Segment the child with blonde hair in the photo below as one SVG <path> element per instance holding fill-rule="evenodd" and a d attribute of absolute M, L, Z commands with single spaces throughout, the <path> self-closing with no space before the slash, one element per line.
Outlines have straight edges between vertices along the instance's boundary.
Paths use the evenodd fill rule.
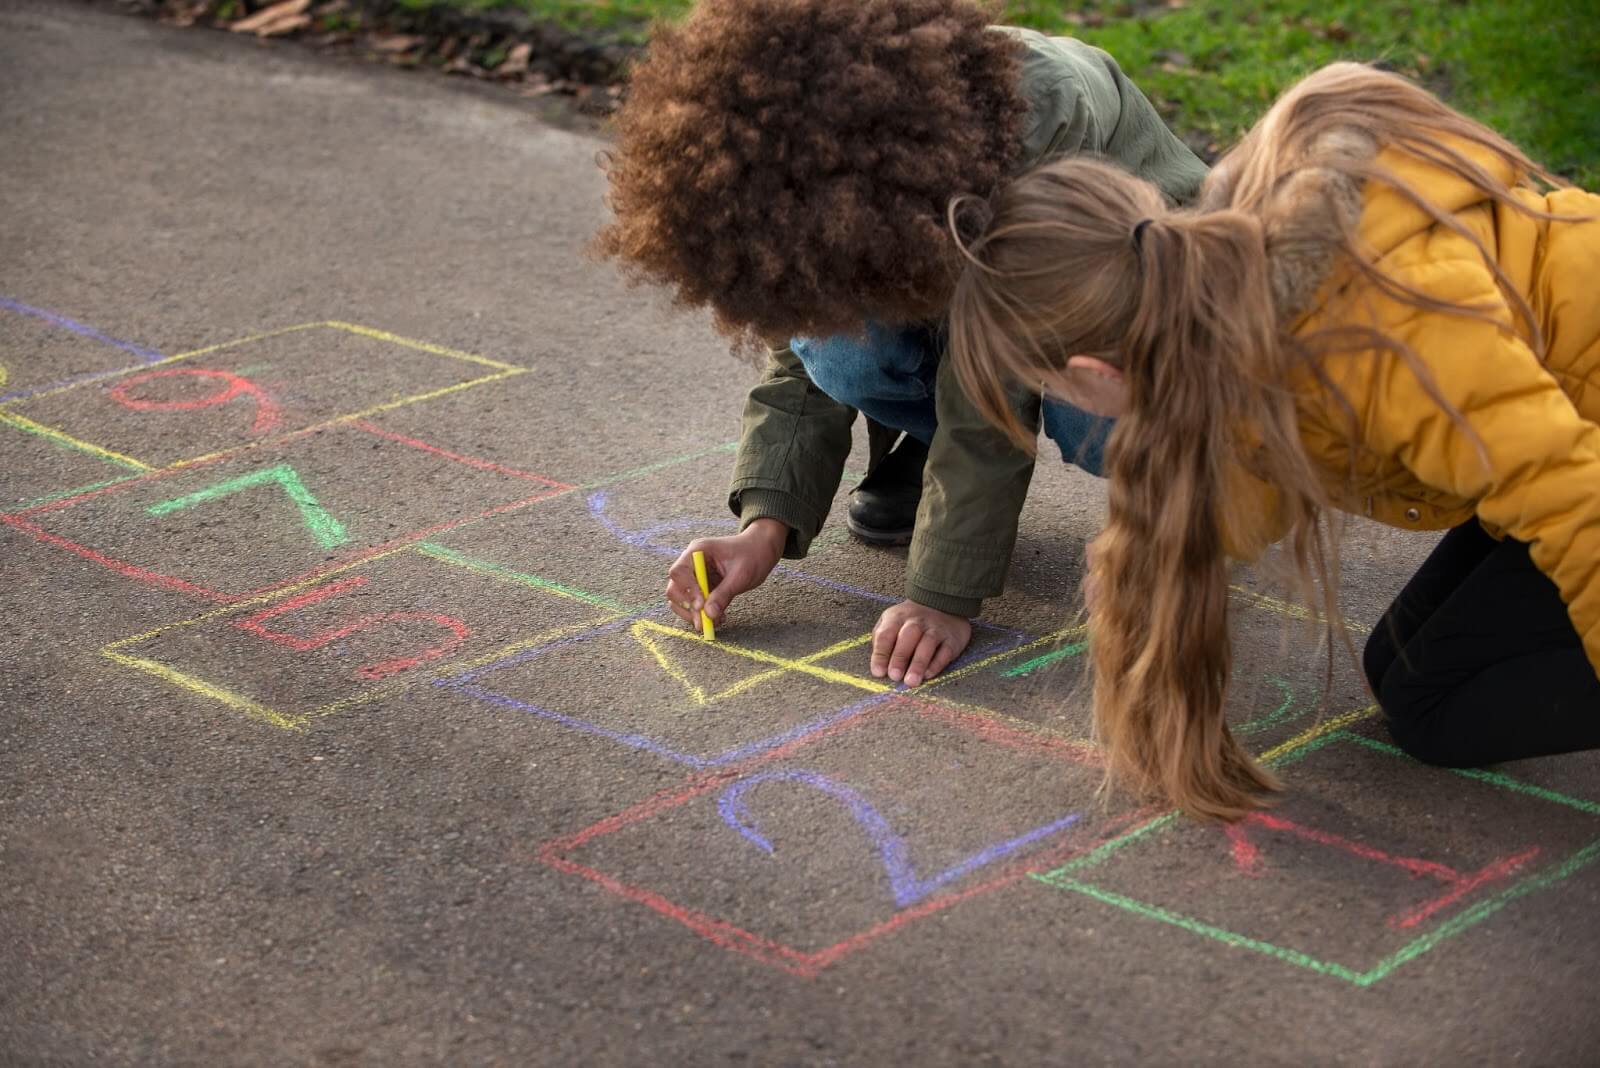
<path fill-rule="evenodd" d="M 1023 438 L 1004 399 L 1018 382 L 1037 385 L 1083 410 L 1119 418 L 1108 446 L 1109 516 L 1091 551 L 1094 716 L 1115 780 L 1207 818 L 1238 819 L 1279 786 L 1235 741 L 1223 720 L 1230 673 L 1227 559 L 1252 558 L 1280 539 L 1334 626 L 1337 558 L 1325 515 L 1356 513 L 1402 529 L 1449 531 L 1371 633 L 1362 664 L 1395 738 L 1413 757 L 1461 767 L 1600 746 L 1600 199 L 1557 181 L 1506 140 L 1401 78 L 1355 64 L 1336 64 L 1292 87 L 1209 177 L 1194 210 L 1173 209 L 1149 183 L 1103 162 L 1071 158 L 1047 164 L 1007 185 L 988 206 L 958 202 L 952 212 L 987 214 L 951 303 L 951 355 L 961 384 L 984 415 Z"/>

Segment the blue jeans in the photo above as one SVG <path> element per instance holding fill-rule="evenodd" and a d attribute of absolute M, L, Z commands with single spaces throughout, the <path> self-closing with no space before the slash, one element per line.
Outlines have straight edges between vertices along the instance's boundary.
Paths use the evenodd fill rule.
<path fill-rule="evenodd" d="M 897 429 L 926 444 L 931 443 L 937 423 L 934 398 L 936 378 L 943 345 L 938 328 L 922 326 L 905 328 L 869 323 L 866 337 L 794 338 L 790 344 L 816 386 L 837 401 L 849 405 L 880 424 Z M 1094 415 L 1048 397 L 1042 405 L 1043 432 L 1060 448 L 1063 459 L 1096 476 L 1104 477 L 1104 447 L 1115 420 Z"/>

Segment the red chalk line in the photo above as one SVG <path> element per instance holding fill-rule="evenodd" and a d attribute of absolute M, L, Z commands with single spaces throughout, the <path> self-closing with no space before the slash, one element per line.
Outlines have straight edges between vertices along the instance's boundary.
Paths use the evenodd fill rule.
<path fill-rule="evenodd" d="M 348 635 L 386 623 L 411 621 L 430 622 L 452 632 L 453 637 L 410 656 L 396 657 L 360 667 L 357 672 L 364 678 L 376 680 L 405 671 L 448 654 L 472 634 L 470 627 L 456 617 L 427 612 L 392 612 L 363 616 L 352 622 L 333 627 L 308 637 L 298 636 L 264 627 L 266 621 L 366 585 L 370 580 L 365 576 L 355 576 L 299 595 L 235 622 L 234 626 L 300 652 L 310 652 Z"/>

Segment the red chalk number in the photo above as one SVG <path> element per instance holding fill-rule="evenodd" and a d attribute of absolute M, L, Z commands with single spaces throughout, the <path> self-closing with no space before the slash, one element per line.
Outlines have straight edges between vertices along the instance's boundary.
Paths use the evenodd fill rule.
<path fill-rule="evenodd" d="M 264 625 L 268 620 L 346 593 L 369 582 L 364 575 L 340 581 L 295 597 L 236 622 L 234 626 L 300 652 L 309 652 L 355 633 L 391 623 L 419 621 L 432 623 L 451 633 L 440 643 L 407 656 L 399 656 L 362 666 L 357 671 L 364 678 L 376 680 L 400 673 L 447 654 L 471 635 L 471 629 L 459 619 L 444 614 L 417 612 L 391 612 L 364 616 L 350 622 L 304 637 L 270 629 Z"/>
<path fill-rule="evenodd" d="M 223 371 L 187 368 L 172 368 L 144 373 L 124 380 L 111 390 L 111 397 L 125 407 L 137 411 L 190 411 L 225 403 L 243 395 L 251 398 L 256 406 L 256 416 L 251 433 L 260 434 L 275 428 L 281 421 L 280 409 L 265 390 L 246 378 Z M 133 396 L 132 389 L 144 383 L 163 378 L 201 378 L 218 380 L 222 387 L 215 392 L 198 398 L 183 400 L 151 400 Z"/>

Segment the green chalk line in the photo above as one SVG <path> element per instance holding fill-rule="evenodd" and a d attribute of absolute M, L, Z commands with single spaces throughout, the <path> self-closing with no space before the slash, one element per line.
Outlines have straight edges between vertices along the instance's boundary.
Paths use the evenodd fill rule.
<path fill-rule="evenodd" d="M 1295 695 L 1287 680 L 1280 677 L 1273 677 L 1269 679 L 1283 691 L 1284 699 L 1278 708 L 1273 712 L 1241 724 L 1233 728 L 1236 733 L 1246 734 L 1258 732 L 1283 721 L 1295 703 Z"/>
<path fill-rule="evenodd" d="M 612 599 L 560 583 L 548 580 L 467 555 L 433 542 L 421 542 L 415 548 L 423 554 L 473 571 L 519 584 L 564 595 L 595 606 L 619 613 L 631 613 L 637 610 Z"/>
<path fill-rule="evenodd" d="M 86 493 L 140 477 L 136 475 L 129 475 L 85 485 L 37 498 L 18 507 L 15 511 L 24 511 L 70 497 Z"/>
<path fill-rule="evenodd" d="M 1071 873 L 1099 864 L 1135 841 L 1176 821 L 1181 814 L 1173 810 L 1052 871 L 1032 874 L 1033 880 L 1060 889 L 1080 893 L 1148 919 L 1158 920 L 1233 947 L 1249 949 L 1365 988 L 1377 983 L 1401 966 L 1494 914 L 1515 900 L 1563 880 L 1600 857 L 1600 839 L 1589 844 L 1557 866 L 1530 877 L 1481 902 L 1401 947 L 1365 973 L 1235 932 L 1071 878 Z M 1522 782 L 1504 774 L 1473 769 L 1452 769 L 1458 774 L 1600 816 L 1600 805 Z M 1343 730 L 1330 731 L 1266 763 L 1279 766 L 1299 760 L 1336 741 L 1354 742 L 1381 752 L 1410 759 L 1402 750 L 1383 742 Z"/>
<path fill-rule="evenodd" d="M 1024 662 L 1001 673 L 1004 678 L 1016 677 L 1026 675 L 1058 660 L 1078 655 L 1089 647 L 1088 639 L 1062 647 Z"/>
<path fill-rule="evenodd" d="M 1600 803 L 1580 799 L 1546 788 L 1527 783 L 1500 772 L 1477 769 L 1447 769 L 1460 776 L 1489 783 L 1511 791 L 1525 794 L 1591 814 L 1600 816 Z M 1378 751 L 1403 758 L 1409 761 L 1413 759 L 1401 749 L 1388 743 L 1356 734 L 1348 734 L 1345 739 Z"/>
<path fill-rule="evenodd" d="M 616 483 L 647 475 L 666 468 L 719 453 L 734 451 L 738 447 L 739 441 L 735 440 L 722 443 L 704 450 L 671 458 L 603 477 L 577 487 L 578 490 L 596 489 Z"/>
<path fill-rule="evenodd" d="M 1051 883 L 1059 888 L 1084 894 L 1101 902 L 1119 907 L 1142 917 L 1160 921 L 1215 940 L 1232 947 L 1250 949 L 1323 974 L 1337 977 L 1358 985 L 1364 985 L 1362 975 L 1344 966 L 1319 960 L 1306 954 L 1232 932 L 1162 908 L 1119 895 L 1095 886 L 1073 880 L 1060 880 Z"/>
<path fill-rule="evenodd" d="M 1367 986 L 1381 980 L 1400 966 L 1430 950 L 1443 941 L 1475 925 L 1519 898 L 1546 888 L 1570 876 L 1600 857 L 1600 840 L 1596 840 L 1575 853 L 1560 865 L 1530 877 L 1485 900 L 1403 947 L 1359 978 L 1358 985 Z"/>
<path fill-rule="evenodd" d="M 1179 818 L 1181 814 L 1175 810 L 1156 818 L 1103 844 L 1090 852 L 1048 872 L 1032 874 L 1033 879 L 1053 885 L 1072 872 L 1098 864 L 1145 835 L 1166 826 Z M 1345 731 L 1335 731 L 1310 739 L 1301 745 L 1263 763 L 1272 767 L 1280 767 L 1305 757 L 1345 735 Z"/>
<path fill-rule="evenodd" d="M 189 494 L 152 505 L 146 511 L 152 516 L 162 516 L 266 483 L 277 483 L 298 507 L 304 524 L 323 549 L 331 549 L 348 541 L 348 535 L 342 525 L 323 508 L 304 485 L 293 468 L 285 463 L 221 482 Z"/>
<path fill-rule="evenodd" d="M 1146 835 L 1168 825 L 1178 819 L 1180 813 L 1173 811 L 1156 818 L 1103 844 L 1090 852 L 1048 872 L 1034 873 L 1031 878 L 1049 885 L 1060 886 L 1069 881 L 1066 877 L 1069 873 L 1099 864 L 1112 855 Z"/>

